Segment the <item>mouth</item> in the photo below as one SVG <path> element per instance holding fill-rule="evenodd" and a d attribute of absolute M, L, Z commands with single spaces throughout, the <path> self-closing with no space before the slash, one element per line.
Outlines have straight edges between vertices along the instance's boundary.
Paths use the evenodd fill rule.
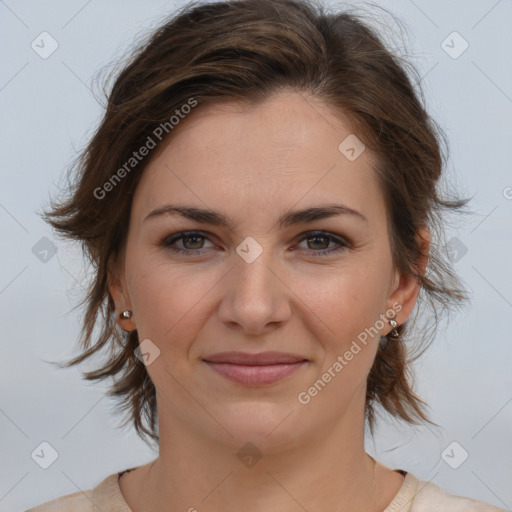
<path fill-rule="evenodd" d="M 203 359 L 203 362 L 220 376 L 237 383 L 249 386 L 258 386 L 272 384 L 281 380 L 297 371 L 308 363 L 308 360 L 302 356 L 284 353 L 270 352 L 255 354 L 236 352 L 226 353 L 216 354 Z"/>

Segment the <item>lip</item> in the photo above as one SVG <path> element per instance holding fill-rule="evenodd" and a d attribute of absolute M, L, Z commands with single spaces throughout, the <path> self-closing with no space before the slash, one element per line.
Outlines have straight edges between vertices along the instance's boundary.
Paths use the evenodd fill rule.
<path fill-rule="evenodd" d="M 307 359 L 302 356 L 294 354 L 278 352 L 267 352 L 255 354 L 236 352 L 225 352 L 209 356 L 203 360 L 209 367 L 222 376 L 237 383 L 252 386 L 265 385 L 275 383 L 297 371 L 307 363 Z"/>
<path fill-rule="evenodd" d="M 212 363 L 227 363 L 254 366 L 260 366 L 272 364 L 288 364 L 297 363 L 300 361 L 304 361 L 308 358 L 296 354 L 292 354 L 288 352 L 261 352 L 252 354 L 249 352 L 220 352 L 217 354 L 213 354 L 210 356 L 204 357 L 203 360 Z"/>

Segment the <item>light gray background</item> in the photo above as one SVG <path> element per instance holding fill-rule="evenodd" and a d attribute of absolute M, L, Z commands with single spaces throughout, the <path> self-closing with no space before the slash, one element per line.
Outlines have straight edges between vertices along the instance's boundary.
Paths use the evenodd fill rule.
<path fill-rule="evenodd" d="M 112 403 L 104 397 L 107 384 L 83 383 L 78 369 L 57 370 L 42 360 L 63 360 L 77 353 L 81 311 L 70 311 L 79 298 L 86 274 L 79 249 L 59 242 L 34 211 L 46 206 L 49 194 L 56 197 L 66 169 L 99 121 L 102 111 L 90 90 L 91 80 L 101 67 L 124 53 L 135 37 L 155 26 L 177 4 L 161 1 L 5 1 L 0 1 L 2 67 L 0 73 L 1 142 L 0 223 L 2 246 L 0 257 L 0 304 L 2 356 L 0 360 L 0 511 L 21 510 L 62 495 L 90 488 L 112 472 L 148 462 L 156 456 L 130 429 L 115 430 L 120 421 L 111 414 Z M 475 212 L 463 226 L 449 232 L 467 252 L 455 264 L 473 296 L 472 305 L 453 319 L 416 366 L 417 392 L 431 405 L 431 416 L 442 428 L 412 427 L 387 421 L 379 427 L 374 443 L 368 438 L 367 450 L 388 466 L 409 470 L 422 480 L 431 480 L 451 493 L 473 497 L 509 509 L 512 505 L 512 380 L 511 363 L 512 275 L 510 268 L 512 229 L 511 115 L 512 111 L 512 4 L 511 0 L 455 1 L 377 1 L 398 17 L 408 29 L 408 49 L 422 76 L 430 110 L 450 137 L 449 177 L 463 195 L 477 195 L 471 206 Z M 58 459 L 47 469 L 40 468 L 30 455 L 44 440 L 58 451 Z M 44 60 L 30 46 L 46 30 L 60 45 L 53 54 Z M 456 30 L 470 46 L 457 59 L 448 55 L 440 44 Z M 46 236 L 59 251 L 43 263 L 40 241 Z M 452 464 L 460 460 L 465 449 L 470 457 L 455 470 L 444 459 L 447 453 Z M 462 40 L 454 39 L 452 52 L 461 48 Z M 454 451 L 445 448 L 457 441 Z"/>

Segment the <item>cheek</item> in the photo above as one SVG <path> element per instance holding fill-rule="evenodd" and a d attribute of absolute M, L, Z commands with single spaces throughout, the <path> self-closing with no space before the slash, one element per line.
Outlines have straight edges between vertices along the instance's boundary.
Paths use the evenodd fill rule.
<path fill-rule="evenodd" d="M 319 312 L 318 316 L 329 329 L 323 329 L 324 337 L 318 330 L 317 338 L 322 341 L 324 355 L 319 374 L 329 371 L 336 374 L 336 383 L 333 387 L 338 388 L 356 386 L 364 381 L 373 363 L 384 324 L 379 316 L 386 311 L 385 302 L 386 283 L 382 278 L 384 274 L 363 266 L 359 268 L 345 269 L 318 287 L 321 292 L 314 294 L 314 304 L 311 309 Z"/>
<path fill-rule="evenodd" d="M 193 265 L 173 264 L 164 258 L 161 253 L 150 254 L 141 252 L 138 255 L 134 251 L 131 261 L 127 261 L 127 273 L 131 278 L 129 282 L 129 291 L 136 317 L 135 321 L 140 342 L 148 338 L 156 344 L 162 355 L 166 355 L 165 360 L 173 366 L 186 362 L 186 354 L 204 326 L 205 317 L 212 314 L 213 305 L 209 307 L 208 294 L 223 275 L 206 269 L 202 272 L 193 269 Z M 182 354 L 176 357 L 172 354 Z"/>
<path fill-rule="evenodd" d="M 165 399 L 173 402 L 173 398 L 180 394 L 180 386 L 175 380 L 182 380 L 178 377 L 188 370 L 188 353 L 201 328 L 197 312 L 202 303 L 201 298 L 205 292 L 204 288 L 198 289 L 188 280 L 176 271 L 156 266 L 148 266 L 134 277 L 132 290 L 136 315 L 136 325 L 140 344 L 149 339 L 157 348 L 150 344 L 146 344 L 154 354 L 152 362 L 146 367 L 149 376 Z"/>
<path fill-rule="evenodd" d="M 158 267 L 153 267 L 149 270 L 143 270 L 134 280 L 133 292 L 134 306 L 138 314 L 137 327 L 139 335 L 155 339 L 162 343 L 172 338 L 175 332 L 183 329 L 185 325 L 189 328 L 194 319 L 194 307 L 198 308 L 205 291 L 204 286 L 198 287 L 194 285 L 194 280 L 187 278 L 172 270 L 161 267 L 162 272 L 158 272 Z"/>
<path fill-rule="evenodd" d="M 315 286 L 306 290 L 306 287 L 302 289 L 302 296 L 307 298 L 308 305 L 320 318 L 328 328 L 329 338 L 339 349 L 343 347 L 367 328 L 375 325 L 380 315 L 386 308 L 385 294 L 386 286 L 382 273 L 362 266 L 345 268 L 315 280 Z"/>

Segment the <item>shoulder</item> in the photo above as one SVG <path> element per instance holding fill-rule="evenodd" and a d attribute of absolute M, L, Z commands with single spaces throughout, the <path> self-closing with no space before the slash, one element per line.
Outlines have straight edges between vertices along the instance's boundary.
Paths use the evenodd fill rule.
<path fill-rule="evenodd" d="M 44 503 L 24 511 L 27 512 L 87 512 L 93 512 L 93 498 L 94 490 L 88 490 L 81 492 L 81 491 L 63 496 Z"/>
<path fill-rule="evenodd" d="M 24 512 L 94 512 L 97 510 L 104 512 L 131 512 L 129 508 L 125 502 L 119 489 L 118 478 L 119 473 L 114 473 L 101 481 L 97 486 L 92 489 L 73 493 L 45 502 Z"/>
<path fill-rule="evenodd" d="M 483 502 L 469 498 L 450 494 L 432 482 L 418 481 L 418 485 L 415 497 L 412 503 L 411 512 L 437 512 L 442 510 L 444 512 L 507 512 L 505 509 L 499 508 Z"/>

